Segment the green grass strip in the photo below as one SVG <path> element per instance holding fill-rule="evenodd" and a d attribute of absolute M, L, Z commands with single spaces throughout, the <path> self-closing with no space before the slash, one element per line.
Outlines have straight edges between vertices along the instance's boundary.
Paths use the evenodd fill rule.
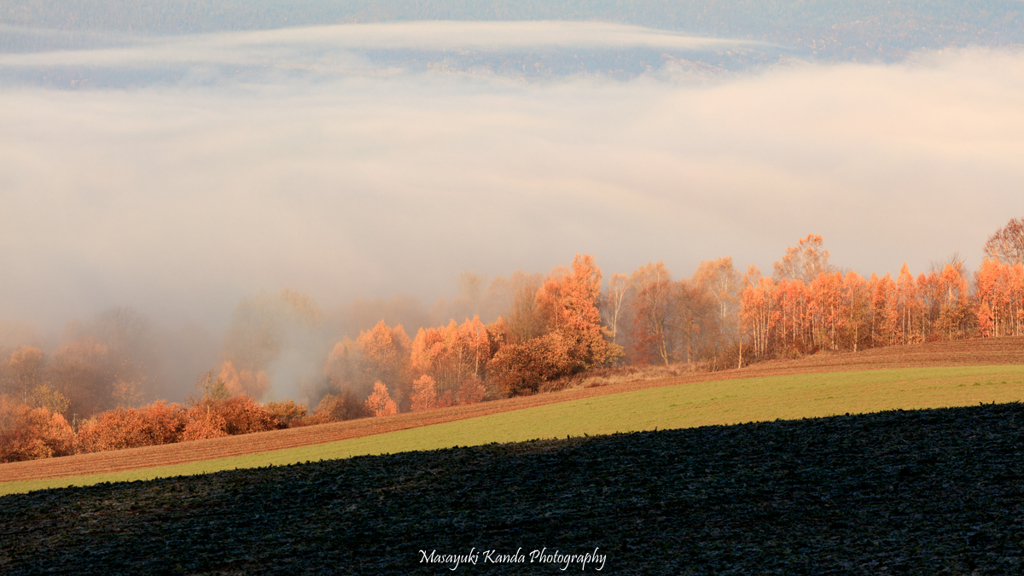
<path fill-rule="evenodd" d="M 903 368 L 899 369 L 786 375 L 682 384 L 558 403 L 430 426 L 317 445 L 168 466 L 84 476 L 0 483 L 0 495 L 50 488 L 209 473 L 219 471 L 411 451 L 576 436 L 739 423 L 874 412 L 896 409 L 920 409 L 1024 401 L 1024 366 Z"/>

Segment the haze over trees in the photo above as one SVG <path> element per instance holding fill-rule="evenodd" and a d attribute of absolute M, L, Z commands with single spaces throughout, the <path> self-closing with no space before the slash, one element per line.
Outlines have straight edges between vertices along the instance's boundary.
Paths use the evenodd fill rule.
<path fill-rule="evenodd" d="M 987 257 L 971 278 L 957 256 L 915 276 L 904 263 L 895 280 L 889 273 L 867 277 L 833 266 L 821 236 L 810 234 L 787 249 L 769 277 L 752 267 L 741 275 L 728 256 L 700 263 L 692 277 L 675 279 L 663 262 L 649 263 L 628 274 L 614 273 L 606 284 L 593 256 L 577 254 L 569 267 L 558 266 L 546 275 L 517 273 L 489 281 L 471 272 L 459 277 L 460 297 L 436 307 L 474 315 L 439 326 L 420 326 L 412 339 L 402 325 L 390 326 L 382 320 L 353 339 L 333 337 L 316 302 L 291 289 L 242 299 L 225 334 L 220 366 L 198 376 L 192 393 L 183 405 L 154 399 L 147 383 L 154 356 L 149 320 L 131 308 L 115 308 L 89 322 L 70 322 L 62 343 L 49 351 L 27 344 L 4 350 L 0 364 L 0 461 L 12 461 L 177 442 L 461 405 L 553 389 L 591 371 L 632 364 L 681 364 L 686 370 L 721 370 L 767 359 L 942 340 L 1024 334 L 1024 263 L 1013 258 L 1021 220 L 1013 219 L 985 244 Z M 299 396 L 264 402 L 273 390 L 294 390 Z M 480 312 L 498 315 L 485 324 Z"/>

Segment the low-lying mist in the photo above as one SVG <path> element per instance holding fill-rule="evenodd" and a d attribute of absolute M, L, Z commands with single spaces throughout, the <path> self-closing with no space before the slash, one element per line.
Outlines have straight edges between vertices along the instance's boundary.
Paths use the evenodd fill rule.
<path fill-rule="evenodd" d="M 6 346 L 29 340 L 56 347 L 68 320 L 92 318 L 113 307 L 128 306 L 152 320 L 154 333 L 166 343 L 162 380 L 190 388 L 197 373 L 215 367 L 231 316 L 242 299 L 291 287 L 315 300 L 353 338 L 376 307 L 394 315 L 386 301 L 407 303 L 402 322 L 411 336 L 421 322 L 438 322 L 430 310 L 438 298 L 454 299 L 458 274 L 470 269 L 491 279 L 519 270 L 545 272 L 580 253 L 594 254 L 606 277 L 661 259 L 676 276 L 689 276 L 700 261 L 730 255 L 741 270 L 748 262 L 768 271 L 787 247 L 808 233 L 822 233 L 836 263 L 863 273 L 897 271 L 905 260 L 915 271 L 957 250 L 973 270 L 989 233 L 1021 210 L 1020 182 L 1024 181 L 1024 52 L 966 49 L 918 55 L 900 64 L 778 63 L 749 72 L 697 75 L 669 61 L 627 82 L 592 73 L 530 80 L 477 69 L 344 69 L 308 74 L 287 70 L 292 64 L 318 65 L 310 53 L 267 66 L 254 76 L 220 72 L 237 62 L 223 57 L 212 67 L 197 66 L 175 81 L 103 89 L 57 90 L 21 83 L 0 84 L 0 330 Z M 13 58 L 110 67 L 109 52 L 3 55 L 0 67 L 21 66 Z M 131 47 L 133 71 L 163 65 L 167 48 Z"/>

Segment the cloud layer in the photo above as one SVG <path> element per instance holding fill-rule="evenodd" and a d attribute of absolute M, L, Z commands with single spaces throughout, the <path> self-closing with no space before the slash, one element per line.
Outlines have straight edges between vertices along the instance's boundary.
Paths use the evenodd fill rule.
<path fill-rule="evenodd" d="M 56 323 L 115 304 L 131 305 L 160 319 L 189 319 L 220 327 L 242 295 L 291 286 L 330 306 L 357 298 L 410 293 L 427 301 L 452 292 L 455 276 L 468 268 L 494 277 L 517 270 L 542 271 L 570 262 L 575 252 L 593 253 L 607 276 L 662 259 L 677 276 L 690 276 L 699 261 L 730 255 L 740 268 L 751 262 L 767 272 L 786 247 L 808 233 L 822 233 L 835 263 L 864 273 L 896 271 L 905 259 L 915 273 L 958 250 L 973 268 L 988 234 L 1022 211 L 1024 172 L 1024 54 L 969 50 L 925 55 L 904 64 L 823 66 L 799 63 L 704 85 L 683 85 L 645 77 L 626 83 L 577 78 L 531 83 L 461 74 L 342 75 L 319 81 L 241 83 L 122 90 L 58 91 L 24 87 L 0 88 L 0 317 Z M 205 37 L 195 40 L 198 53 L 209 54 Z M 554 38 L 540 22 L 537 33 Z"/>
<path fill-rule="evenodd" d="M 352 59 L 343 55 L 347 51 L 388 50 L 470 51 L 506 52 L 560 49 L 591 50 L 619 50 L 637 48 L 677 51 L 725 50 L 768 45 L 762 42 L 699 37 L 629 25 L 594 22 L 472 22 L 440 21 L 350 24 L 140 39 L 133 46 L 83 50 L 67 50 L 14 54 L 0 54 L 0 66 L 150 66 L 162 64 L 186 64 L 199 62 L 238 65 L 289 65 L 337 63 L 341 52 L 341 62 Z"/>

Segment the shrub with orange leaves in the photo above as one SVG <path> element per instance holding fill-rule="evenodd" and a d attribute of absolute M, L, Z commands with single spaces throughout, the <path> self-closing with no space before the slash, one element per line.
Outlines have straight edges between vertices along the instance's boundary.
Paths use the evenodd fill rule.
<path fill-rule="evenodd" d="M 285 427 L 290 427 L 295 423 L 299 422 L 308 417 L 308 409 L 306 405 L 297 403 L 293 400 L 277 401 L 268 402 L 265 406 L 266 410 Z"/>
<path fill-rule="evenodd" d="M 0 462 L 10 462 L 46 458 L 73 454 L 75 449 L 75 434 L 62 415 L 51 412 L 45 408 L 33 408 L 21 403 L 6 395 L 0 395 Z"/>
<path fill-rule="evenodd" d="M 364 403 L 360 401 L 350 389 L 338 394 L 326 394 L 320 401 L 314 413 L 302 421 L 302 424 L 318 424 L 343 421 L 367 417 L 371 415 Z"/>
<path fill-rule="evenodd" d="M 488 365 L 488 373 L 492 382 L 507 396 L 526 395 L 536 393 L 541 383 L 572 374 L 578 365 L 571 356 L 560 332 L 552 332 L 544 336 L 532 339 L 524 343 L 506 345 L 497 352 Z"/>
<path fill-rule="evenodd" d="M 164 444 L 178 442 L 187 424 L 187 413 L 178 404 L 170 404 L 160 401 L 140 409 L 121 407 L 101 413 L 81 426 L 78 434 L 79 452 L 95 452 Z"/>
<path fill-rule="evenodd" d="M 209 411 L 208 407 L 198 406 L 194 406 L 188 411 L 187 418 L 187 423 L 181 435 L 181 441 L 189 441 L 221 437 L 229 435 L 226 431 L 227 423 L 223 416 L 216 412 Z"/>
<path fill-rule="evenodd" d="M 267 409 L 247 395 L 233 397 L 217 402 L 210 410 L 223 418 L 226 424 L 224 431 L 230 435 L 235 435 L 279 429 L 284 427 L 279 420 Z"/>

